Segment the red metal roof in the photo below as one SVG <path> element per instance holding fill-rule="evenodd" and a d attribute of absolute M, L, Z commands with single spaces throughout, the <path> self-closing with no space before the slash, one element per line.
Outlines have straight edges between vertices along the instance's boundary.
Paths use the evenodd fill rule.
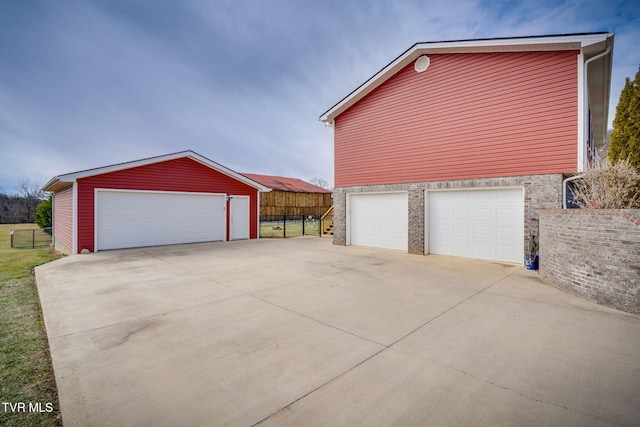
<path fill-rule="evenodd" d="M 273 190 L 293 192 L 312 193 L 331 193 L 331 191 L 326 189 L 309 183 L 300 179 L 277 176 L 262 175 L 258 174 L 242 173 L 247 178 Z"/>

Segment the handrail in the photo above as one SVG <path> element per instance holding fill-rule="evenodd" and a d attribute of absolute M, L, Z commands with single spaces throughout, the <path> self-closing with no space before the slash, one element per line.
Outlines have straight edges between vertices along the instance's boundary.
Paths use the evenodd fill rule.
<path fill-rule="evenodd" d="M 334 210 L 334 206 L 333 205 L 321 216 L 321 220 L 324 220 L 327 215 Z"/>
<path fill-rule="evenodd" d="M 321 217 L 320 224 L 322 229 L 321 232 L 323 234 L 329 234 L 333 227 L 333 216 L 334 206 L 332 205 Z M 329 222 L 329 227 L 327 228 L 326 222 Z M 329 215 L 331 217 L 325 220 Z M 331 234 L 333 234 L 333 232 L 330 233 Z"/>

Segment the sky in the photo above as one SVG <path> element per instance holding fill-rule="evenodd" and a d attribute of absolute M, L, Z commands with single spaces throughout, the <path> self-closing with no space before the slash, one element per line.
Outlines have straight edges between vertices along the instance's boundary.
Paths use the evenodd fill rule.
<path fill-rule="evenodd" d="M 291 0 L 0 0 L 0 192 L 14 195 L 21 180 L 40 185 L 57 175 L 190 149 L 235 171 L 310 179 L 317 176 L 333 183 L 333 128 L 323 126 L 318 117 L 416 42 L 607 31 L 615 32 L 614 56 L 610 108 L 610 127 L 626 76 L 633 78 L 640 64 L 640 25 L 636 1 L 472 0 L 425 1 L 329 0 L 319 1 Z"/>

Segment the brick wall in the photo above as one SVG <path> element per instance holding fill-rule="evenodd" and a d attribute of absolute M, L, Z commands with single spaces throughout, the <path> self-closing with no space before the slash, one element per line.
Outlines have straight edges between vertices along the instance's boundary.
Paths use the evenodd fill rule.
<path fill-rule="evenodd" d="M 632 313 L 640 314 L 640 210 L 560 209 L 542 209 L 540 213 L 540 274 L 542 279 L 553 286 L 586 299 Z"/>
<path fill-rule="evenodd" d="M 334 188 L 333 193 L 334 213 L 333 244 L 346 245 L 346 193 L 344 188 Z"/>
<path fill-rule="evenodd" d="M 562 174 L 558 174 L 521 176 L 495 178 L 485 178 L 400 184 L 362 186 L 334 188 L 334 244 L 346 245 L 346 193 L 397 191 L 406 191 L 408 195 L 408 252 L 414 254 L 424 254 L 425 248 L 425 213 L 424 202 L 425 190 L 470 189 L 516 187 L 523 187 L 525 191 L 524 210 L 525 227 L 523 231 L 523 246 L 527 251 L 530 219 L 538 216 L 538 209 L 543 208 L 556 208 L 561 207 L 562 191 Z M 534 230 L 534 234 L 538 234 L 538 230 Z"/>

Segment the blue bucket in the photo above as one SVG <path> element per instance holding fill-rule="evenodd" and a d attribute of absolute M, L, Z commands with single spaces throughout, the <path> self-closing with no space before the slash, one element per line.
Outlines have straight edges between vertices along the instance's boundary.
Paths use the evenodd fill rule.
<path fill-rule="evenodd" d="M 528 270 L 538 270 L 538 264 L 539 256 L 537 255 L 532 256 L 530 255 L 525 255 L 525 265 Z"/>

